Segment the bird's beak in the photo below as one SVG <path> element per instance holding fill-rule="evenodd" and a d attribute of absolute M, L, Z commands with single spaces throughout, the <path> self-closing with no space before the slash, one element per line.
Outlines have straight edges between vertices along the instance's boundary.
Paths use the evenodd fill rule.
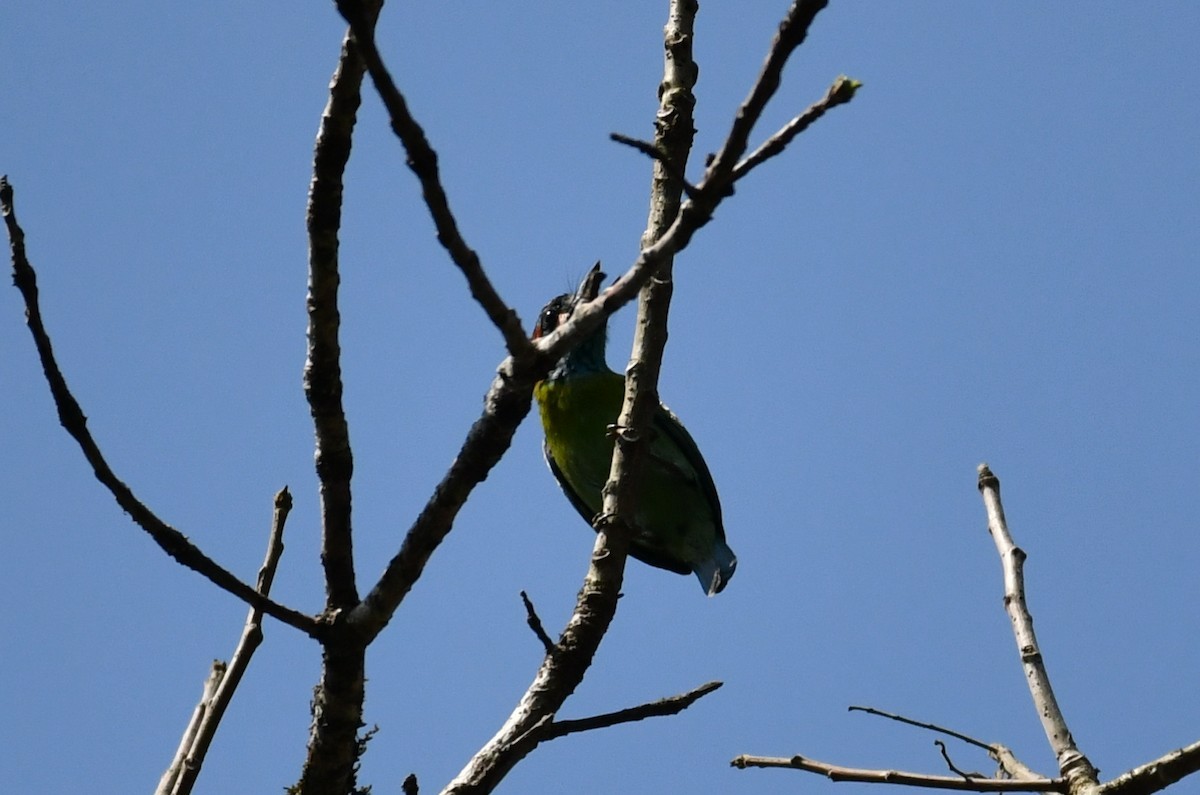
<path fill-rule="evenodd" d="M 583 279 L 576 293 L 576 304 L 594 300 L 600 292 L 600 286 L 606 275 L 600 270 L 601 263 L 598 261 Z"/>

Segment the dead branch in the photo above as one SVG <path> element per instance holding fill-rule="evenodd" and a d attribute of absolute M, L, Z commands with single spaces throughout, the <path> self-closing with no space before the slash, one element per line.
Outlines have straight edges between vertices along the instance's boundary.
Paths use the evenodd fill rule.
<path fill-rule="evenodd" d="M 657 380 L 666 334 L 667 312 L 672 288 L 670 279 L 673 250 L 668 249 L 649 263 L 647 273 L 655 277 L 642 286 L 631 362 L 627 370 L 624 404 L 616 425 L 625 431 L 617 434 L 601 515 L 595 522 L 597 533 L 591 560 L 572 616 L 553 651 L 547 654 L 535 677 L 506 722 L 443 791 L 457 795 L 490 792 L 516 764 L 545 739 L 550 739 L 551 719 L 581 681 L 615 614 L 632 530 L 625 517 L 633 515 L 645 452 L 644 430 L 658 405 Z M 672 175 L 684 173 L 694 134 L 692 89 L 697 72 L 691 46 L 696 5 L 694 0 L 671 0 L 665 34 L 666 49 L 655 145 L 672 165 L 669 174 L 662 161 L 656 161 L 652 179 L 648 226 L 642 238 L 643 256 L 677 220 L 682 183 Z M 598 280 L 585 281 L 578 294 L 591 299 L 599 288 Z"/>
<path fill-rule="evenodd" d="M 1098 771 L 1076 746 L 1053 692 L 1042 654 L 1033 629 L 1033 622 L 1026 603 L 1023 573 L 1024 551 L 1015 545 L 1007 526 L 1000 498 L 998 479 L 984 463 L 978 467 L 978 487 L 982 495 L 988 518 L 988 528 L 1001 559 L 1004 575 L 1004 603 L 1012 624 L 1019 653 L 1036 711 L 1058 763 L 1061 774 L 1072 781 L 1097 785 Z"/>
<path fill-rule="evenodd" d="M 175 755 L 161 779 L 156 790 L 156 795 L 166 795 L 174 791 L 184 768 L 187 759 L 193 749 L 197 734 L 226 670 L 226 664 L 220 660 L 214 660 L 202 689 L 202 695 L 186 727 Z"/>
<path fill-rule="evenodd" d="M 228 664 L 215 661 L 201 701 L 181 743 L 180 751 L 159 784 L 158 795 L 187 795 L 192 791 L 213 738 L 255 651 L 262 642 L 262 611 L 252 607 L 234 652 Z M 275 495 L 273 517 L 265 558 L 258 574 L 256 587 L 264 596 L 268 595 L 284 549 L 283 534 L 286 521 L 292 507 L 292 497 L 286 487 Z"/>
<path fill-rule="evenodd" d="M 304 387 L 314 424 L 316 470 L 318 475 L 322 525 L 322 560 L 326 584 L 326 615 L 335 619 L 359 603 L 353 560 L 351 502 L 352 453 L 343 403 L 339 338 L 340 316 L 337 300 L 340 281 L 338 252 L 344 172 L 350 155 L 365 68 L 357 41 L 346 31 L 316 139 L 307 215 L 309 247 L 308 314 L 308 348 L 304 374 Z M 315 689 L 307 755 L 296 790 L 302 792 L 348 792 L 354 790 L 358 758 L 363 746 L 359 740 L 365 694 L 365 643 L 341 633 L 323 647 L 321 677 Z M 374 26 L 382 3 L 375 1 L 362 10 L 360 24 Z"/>
<path fill-rule="evenodd" d="M 644 154 L 660 163 L 673 180 L 678 182 L 683 192 L 690 198 L 695 198 L 699 190 L 687 181 L 683 173 L 679 172 L 670 160 L 668 155 L 659 149 L 652 143 L 614 132 L 609 135 L 611 141 L 628 146 Z"/>
<path fill-rule="evenodd" d="M 369 17 L 368 4 L 354 0 L 337 0 L 338 10 L 349 24 L 371 78 L 389 114 L 391 127 L 403 144 L 408 155 L 407 163 L 420 182 L 424 199 L 436 228 L 438 239 L 467 280 L 472 295 L 502 335 L 509 353 L 519 359 L 533 355 L 532 343 L 527 336 L 515 311 L 503 301 L 483 269 L 477 253 L 467 245 L 461 234 L 440 179 L 436 154 L 419 123 L 411 115 L 404 97 L 396 86 L 376 47 L 374 36 L 374 19 Z"/>
<path fill-rule="evenodd" d="M 960 769 L 953 761 L 950 756 L 945 742 L 941 740 L 935 740 L 934 742 L 949 770 L 958 775 L 965 780 L 977 778 L 983 778 L 982 774 L 975 772 L 967 772 Z"/>
<path fill-rule="evenodd" d="M 571 319 L 550 335 L 531 344 L 534 353 L 527 357 L 510 356 L 502 362 L 485 398 L 483 415 L 474 423 L 449 469 L 407 533 L 404 542 L 373 589 L 344 621 L 357 636 L 368 640 L 381 631 L 423 571 L 425 564 L 449 531 L 458 510 L 507 449 L 517 426 L 529 411 L 533 385 L 572 346 L 599 327 L 607 317 L 630 301 L 666 260 L 684 248 L 723 196 L 705 197 L 705 212 L 684 208 L 672 216 L 666 213 L 670 225 L 653 244 L 644 246 L 629 270 L 595 299 L 574 309 Z"/>
<path fill-rule="evenodd" d="M 915 720 L 901 715 L 870 707 L 858 706 L 850 706 L 848 711 L 858 711 L 892 720 L 946 735 L 987 751 L 989 755 L 999 766 L 1003 773 L 1016 779 L 1038 779 L 1042 777 L 1020 761 L 1010 749 L 998 743 L 988 743 L 954 730 L 935 724 Z M 943 756 L 946 755 L 943 746 Z"/>
<path fill-rule="evenodd" d="M 783 152 L 791 141 L 832 108 L 850 101 L 862 84 L 843 75 L 838 77 L 826 92 L 825 96 L 790 121 L 733 168 L 732 176 L 734 181 L 740 180 L 756 167 L 767 160 Z"/>
<path fill-rule="evenodd" d="M 724 683 L 714 680 L 687 692 L 617 711 L 580 719 L 553 721 L 544 729 L 544 740 L 552 739 L 574 733 L 604 728 L 626 723 L 639 721 L 650 717 L 671 716 L 681 712 L 706 695 L 720 688 Z"/>
<path fill-rule="evenodd" d="M 552 654 L 554 650 L 554 643 L 545 630 L 532 602 L 525 591 L 521 590 L 520 595 L 526 610 L 527 618 L 527 623 L 538 639 L 542 643 L 544 650 L 547 655 Z"/>
<path fill-rule="evenodd" d="M 824 3 L 795 3 L 781 27 L 766 67 L 732 126 L 730 136 L 708 167 L 695 195 L 682 205 L 678 204 L 683 182 L 675 176 L 684 173 L 692 136 L 691 109 L 694 102 L 691 91 L 697 72 L 691 57 L 691 31 L 697 4 L 692 0 L 672 1 L 666 35 L 665 73 L 656 128 L 655 148 L 665 153 L 674 166 L 669 172 L 656 157 L 649 222 L 638 259 L 628 272 L 595 300 L 575 309 L 570 321 L 537 347 L 556 356 L 563 339 L 607 309 L 653 278 L 642 292 L 632 360 L 627 373 L 625 404 L 616 425 L 634 432 L 618 433 L 591 563 L 575 610 L 553 656 L 547 656 L 529 689 L 505 724 L 446 789 L 445 793 L 488 792 L 533 747 L 537 734 L 579 682 L 613 616 L 622 579 L 629 532 L 621 520 L 633 504 L 639 446 L 637 430 L 657 398 L 657 378 L 671 288 L 670 259 L 687 245 L 693 234 L 709 220 L 715 208 L 729 193 L 731 171 L 745 149 L 746 138 L 778 84 L 779 71 Z"/>
<path fill-rule="evenodd" d="M 920 721 L 900 715 L 871 707 L 852 705 L 847 710 L 853 712 L 857 711 L 884 718 L 949 736 L 985 750 L 990 750 L 993 746 L 968 735 L 934 724 Z"/>
<path fill-rule="evenodd" d="M 864 769 L 839 766 L 796 755 L 789 758 L 764 757 L 743 755 L 732 760 L 731 765 L 740 769 L 751 767 L 771 768 L 776 767 L 796 769 L 823 775 L 836 782 L 850 782 L 892 784 L 961 791 L 982 792 L 1051 792 L 1068 793 L 1070 785 L 1066 778 L 1052 779 L 1026 779 L 964 778 L 956 776 L 941 776 L 894 770 Z"/>
<path fill-rule="evenodd" d="M 351 482 L 353 459 L 344 407 L 340 363 L 338 290 L 340 283 L 338 255 L 345 168 L 351 153 L 352 137 L 360 103 L 364 66 L 351 36 L 347 32 L 331 83 L 329 99 L 322 115 L 316 141 L 306 217 L 309 249 L 307 310 L 308 314 L 307 353 L 302 380 L 315 431 L 315 462 L 319 483 L 322 535 L 322 561 L 326 582 L 327 612 L 349 607 L 358 602 L 352 551 Z"/>
<path fill-rule="evenodd" d="M 780 86 L 783 69 L 792 53 L 802 44 L 816 15 L 827 6 L 827 0 L 795 0 L 781 22 L 766 59 L 750 93 L 739 108 L 725 142 L 709 164 L 701 189 L 712 186 L 716 193 L 723 193 L 731 188 L 736 166 L 747 148 L 749 137 L 768 103 Z"/>
<path fill-rule="evenodd" d="M 13 188 L 6 177 L 0 177 L 0 210 L 3 214 L 10 240 L 14 284 L 24 298 L 27 322 L 62 425 L 79 446 L 99 482 L 107 488 L 121 508 L 173 559 L 203 576 L 222 589 L 279 620 L 313 637 L 320 637 L 325 629 L 315 618 L 270 600 L 210 558 L 181 532 L 165 522 L 136 497 L 132 489 L 114 473 L 87 427 L 87 418 L 68 386 L 57 361 L 41 315 L 36 274 L 27 257 L 24 241 L 25 235 L 16 218 Z"/>
<path fill-rule="evenodd" d="M 1150 762 L 1132 769 L 1099 787 L 1096 795 L 1150 795 L 1163 789 L 1200 770 L 1200 740 L 1188 746 L 1178 749 Z"/>
<path fill-rule="evenodd" d="M 824 775 L 834 781 L 852 781 L 866 783 L 888 783 L 939 789 L 986 792 L 1019 792 L 1024 791 L 1067 792 L 1070 784 L 1066 778 L 1050 779 L 1039 776 L 1017 760 L 1005 746 L 986 743 L 968 735 L 935 724 L 919 721 L 900 715 L 870 707 L 852 706 L 848 710 L 862 712 L 949 736 L 987 751 L 992 758 L 997 761 L 1003 774 L 1008 777 L 992 778 L 962 771 L 953 763 L 943 742 L 935 741 L 948 768 L 959 777 L 950 777 L 893 770 L 850 768 L 831 764 L 798 755 L 787 758 L 742 755 L 732 760 L 731 765 L 740 769 L 751 767 L 780 767 L 802 770 Z"/>

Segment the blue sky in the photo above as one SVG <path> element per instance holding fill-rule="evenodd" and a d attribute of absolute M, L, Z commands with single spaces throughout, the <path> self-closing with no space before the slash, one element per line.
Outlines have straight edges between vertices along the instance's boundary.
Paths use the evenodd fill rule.
<path fill-rule="evenodd" d="M 832 3 L 795 57 L 756 141 L 814 100 L 843 72 L 865 87 L 743 184 L 679 259 L 661 393 L 701 444 L 720 489 L 739 574 L 718 598 L 703 599 L 694 581 L 631 563 L 617 620 L 564 718 L 608 711 L 723 679 L 725 687 L 681 715 L 543 745 L 511 774 L 501 791 L 630 792 L 863 792 L 796 772 L 730 770 L 735 754 L 800 754 L 852 765 L 943 771 L 931 736 L 844 710 L 865 703 L 1007 744 L 1042 773 L 1054 772 L 1002 608 L 1000 570 L 975 485 L 975 465 L 986 459 L 1000 477 L 1011 529 L 1028 553 L 1029 600 L 1060 701 L 1082 750 L 1109 776 L 1198 738 L 1200 722 L 1196 491 L 1200 180 L 1200 11 L 1191 3 Z M 274 595 L 312 613 L 322 605 L 311 425 L 299 383 L 304 356 L 305 206 L 312 142 L 344 26 L 329 4 L 13 4 L 0 13 L 1 172 L 9 174 L 59 359 L 112 466 L 154 510 L 247 580 L 261 562 L 274 492 L 287 483 L 296 499 Z M 166 558 L 101 489 L 55 418 L 14 289 L 0 291 L 0 466 L 5 514 L 1 781 L 26 792 L 149 792 L 170 759 L 212 659 L 230 654 L 245 607 Z M 645 219 L 649 163 L 606 135 L 650 136 L 666 4 L 389 5 L 379 28 L 384 56 L 436 149 L 463 232 L 525 322 L 599 258 L 616 274 L 633 261 Z M 517 593 L 527 590 L 553 633 L 567 620 L 593 541 L 541 463 L 539 428 L 527 421 L 369 657 L 367 721 L 379 725 L 360 779 L 390 793 L 413 771 L 429 793 L 441 788 L 506 717 L 541 660 Z M 459 446 L 504 351 L 441 249 L 376 98 L 368 92 L 348 176 L 341 295 L 346 400 L 356 458 L 354 516 L 360 581 L 373 581 Z M 211 752 L 198 793 L 277 791 L 299 775 L 318 648 L 288 628 L 272 624 Z M 718 146 L 787 4 L 705 2 L 698 17 L 697 162 Z M 632 310 L 612 319 L 609 362 L 619 370 L 628 356 Z M 960 767 L 990 771 L 989 761 L 958 748 Z"/>

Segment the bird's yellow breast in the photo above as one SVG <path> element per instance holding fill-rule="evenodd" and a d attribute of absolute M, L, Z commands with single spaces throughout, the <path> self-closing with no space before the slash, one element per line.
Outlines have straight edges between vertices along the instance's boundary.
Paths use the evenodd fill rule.
<path fill-rule="evenodd" d="M 537 384 L 534 390 L 547 444 L 551 454 L 571 486 L 592 509 L 598 511 L 600 506 L 600 492 L 609 474 L 613 445 L 608 427 L 616 421 L 621 409 L 624 392 L 624 379 L 616 373 L 609 372 L 574 376 L 568 379 L 546 380 Z"/>

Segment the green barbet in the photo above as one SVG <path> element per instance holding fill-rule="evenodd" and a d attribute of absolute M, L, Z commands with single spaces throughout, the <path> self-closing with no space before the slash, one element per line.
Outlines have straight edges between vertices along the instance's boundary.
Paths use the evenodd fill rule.
<path fill-rule="evenodd" d="M 629 554 L 647 564 L 681 574 L 695 573 L 707 595 L 719 593 L 734 574 L 737 558 L 726 543 L 719 500 L 711 474 L 694 440 L 673 413 L 660 404 L 654 414 L 650 431 L 650 447 L 633 522 L 634 531 Z M 543 450 L 550 470 L 574 507 L 589 524 L 602 508 L 602 489 L 609 477 L 613 450 L 611 427 L 616 423 L 624 398 L 625 378 L 608 367 L 605 359 L 606 327 L 602 327 L 559 360 L 547 377 L 533 387 L 545 434 Z M 546 336 L 568 320 L 576 306 L 597 296 L 603 276 L 597 264 L 584 280 L 576 294 L 565 294 L 552 299 L 541 312 L 533 333 L 534 339 Z"/>

